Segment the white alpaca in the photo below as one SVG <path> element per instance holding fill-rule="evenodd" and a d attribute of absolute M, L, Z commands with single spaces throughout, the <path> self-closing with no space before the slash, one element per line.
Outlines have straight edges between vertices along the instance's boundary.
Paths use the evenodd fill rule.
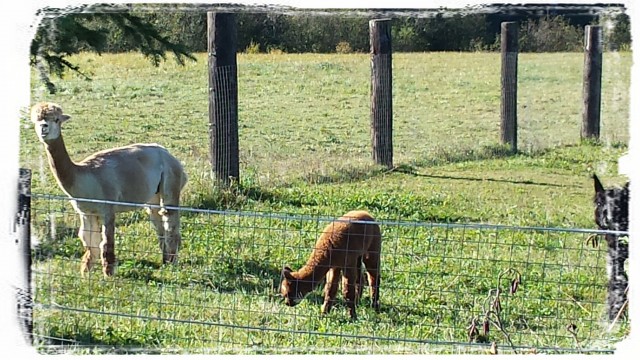
<path fill-rule="evenodd" d="M 62 113 L 61 107 L 52 103 L 39 103 L 32 107 L 31 118 L 40 141 L 44 144 L 52 172 L 60 187 L 69 197 L 160 205 L 162 208 L 146 208 L 155 227 L 163 254 L 163 263 L 176 263 L 178 250 L 181 242 L 179 214 L 177 210 L 169 210 L 164 206 L 178 206 L 180 193 L 187 181 L 187 177 L 180 162 L 163 147 L 156 144 L 136 144 L 97 152 L 77 164 L 71 160 L 65 146 L 61 132 L 61 125 L 71 117 Z M 86 273 L 97 260 L 101 258 L 104 276 L 113 276 L 115 265 L 114 239 L 115 213 L 133 210 L 136 207 L 71 200 L 71 204 L 80 216 L 81 224 L 78 234 L 86 250 L 81 262 L 81 274 Z"/>

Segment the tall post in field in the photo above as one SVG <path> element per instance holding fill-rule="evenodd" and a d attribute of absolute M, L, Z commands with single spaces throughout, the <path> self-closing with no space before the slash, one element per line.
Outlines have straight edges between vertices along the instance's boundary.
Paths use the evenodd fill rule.
<path fill-rule="evenodd" d="M 209 87 L 209 118 L 210 152 L 213 171 L 216 179 L 225 186 L 230 184 L 232 180 L 239 178 L 238 112 L 237 62 L 236 58 L 237 48 L 237 40 L 235 15 L 231 13 L 224 13 L 208 12 L 207 16 Z"/>
<path fill-rule="evenodd" d="M 17 212 L 13 226 L 14 226 L 16 257 L 18 266 L 15 270 L 16 280 L 17 320 L 29 345 L 33 345 L 33 329 L 32 314 L 33 306 L 31 290 L 31 236 L 30 232 L 31 222 L 31 170 L 21 168 L 19 171 L 17 203 L 18 202 Z"/>
<path fill-rule="evenodd" d="M 602 38 L 602 30 L 601 26 L 586 25 L 585 30 L 585 48 L 583 78 L 583 118 L 581 134 L 582 139 L 591 139 L 598 140 L 600 135 L 600 118 L 601 96 L 602 56 L 603 49 Z"/>
<path fill-rule="evenodd" d="M 392 127 L 392 59 L 391 36 L 391 19 L 377 19 L 369 21 L 370 39 L 371 65 L 371 123 L 372 155 L 375 163 L 391 168 L 393 164 Z"/>
<path fill-rule="evenodd" d="M 517 152 L 517 78 L 518 56 L 518 22 L 503 22 L 501 25 L 501 61 L 502 65 L 501 72 L 501 140 L 503 144 L 509 144 L 513 153 Z"/>

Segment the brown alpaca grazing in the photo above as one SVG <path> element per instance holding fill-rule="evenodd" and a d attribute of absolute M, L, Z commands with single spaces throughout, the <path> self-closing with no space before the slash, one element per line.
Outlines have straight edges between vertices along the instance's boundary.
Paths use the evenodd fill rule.
<path fill-rule="evenodd" d="M 285 266 L 282 272 L 282 280 L 280 290 L 287 306 L 295 306 L 325 279 L 324 294 L 324 302 L 321 309 L 322 314 L 328 314 L 334 302 L 338 287 L 338 283 L 342 275 L 343 294 L 352 319 L 356 319 L 356 304 L 361 292 L 361 284 L 362 262 L 365 266 L 370 287 L 371 305 L 376 311 L 379 307 L 379 275 L 381 240 L 381 233 L 378 224 L 353 222 L 358 221 L 372 222 L 376 220 L 366 211 L 350 211 L 326 227 L 317 241 L 313 250 L 305 265 L 297 271 Z"/>

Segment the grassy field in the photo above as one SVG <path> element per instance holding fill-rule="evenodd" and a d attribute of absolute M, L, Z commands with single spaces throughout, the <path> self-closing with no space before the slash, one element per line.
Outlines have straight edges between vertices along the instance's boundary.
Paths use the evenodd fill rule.
<path fill-rule="evenodd" d="M 481 351 L 479 346 L 455 350 L 468 342 L 467 327 L 480 314 L 489 289 L 497 287 L 498 273 L 512 268 L 522 274 L 523 284 L 516 294 L 503 296 L 504 329 L 517 349 L 534 348 L 608 349 L 629 332 L 628 323 L 609 331 L 604 320 L 605 277 L 603 248 L 593 249 L 584 244 L 588 234 L 534 229 L 455 227 L 441 224 L 482 224 L 593 229 L 591 173 L 597 172 L 608 186 L 625 181 L 617 173 L 617 158 L 627 151 L 630 68 L 630 53 L 605 53 L 603 78 L 601 143 L 580 143 L 582 54 L 519 54 L 519 154 L 508 154 L 499 145 L 499 53 L 428 53 L 424 54 L 394 54 L 394 172 L 371 165 L 369 139 L 369 56 L 365 54 L 335 55 L 238 55 L 241 180 L 233 189 L 218 189 L 211 179 L 208 155 L 207 76 L 205 55 L 181 68 L 170 61 L 155 69 L 137 54 L 103 55 L 83 54 L 72 59 L 93 77 L 89 82 L 71 74 L 58 82 L 59 94 L 47 96 L 33 79 L 33 99 L 59 102 L 72 118 L 64 127 L 65 140 L 71 157 L 78 160 L 98 150 L 135 142 L 160 142 L 184 162 L 190 181 L 183 195 L 183 206 L 195 209 L 234 210 L 240 215 L 183 211 L 183 247 L 179 266 L 163 268 L 151 226 L 140 211 L 119 216 L 116 250 L 120 263 L 116 277 L 105 281 L 97 271 L 85 280 L 78 275 L 81 246 L 76 236 L 78 221 L 67 201 L 42 197 L 34 198 L 34 232 L 41 240 L 35 256 L 37 310 L 33 316 L 38 333 L 57 343 L 98 346 L 105 351 L 140 348 L 160 352 L 446 352 Z M 296 308 L 287 308 L 274 294 L 282 265 L 301 266 L 326 221 L 355 208 L 367 209 L 378 219 L 383 220 L 382 311 L 376 314 L 361 303 L 357 322 L 347 321 L 343 306 L 324 318 L 319 316 L 321 293 L 315 292 Z M 21 166 L 33 169 L 33 193 L 61 195 L 46 163 L 46 157 L 25 117 L 20 144 Z M 512 350 L 504 333 L 493 327 L 480 344 L 496 341 L 502 350 Z M 576 339 L 565 328 L 573 322 L 579 329 Z M 509 281 L 505 279 L 499 285 L 504 294 Z M 425 341 L 429 344 L 394 339 Z"/>

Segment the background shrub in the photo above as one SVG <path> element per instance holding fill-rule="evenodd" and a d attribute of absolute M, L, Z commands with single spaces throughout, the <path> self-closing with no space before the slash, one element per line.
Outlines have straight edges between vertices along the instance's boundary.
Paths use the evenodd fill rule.
<path fill-rule="evenodd" d="M 352 53 L 353 51 L 349 43 L 345 41 L 342 41 L 337 44 L 335 49 L 336 53 L 345 54 Z"/>
<path fill-rule="evenodd" d="M 392 46 L 395 51 L 404 52 L 449 51 L 499 51 L 500 22 L 517 20 L 520 24 L 520 50 L 526 52 L 582 51 L 584 24 L 604 24 L 606 48 L 610 50 L 629 49 L 631 41 L 629 16 L 622 12 L 616 15 L 579 12 L 575 9 L 565 15 L 554 14 L 542 16 L 534 11 L 515 13 L 502 8 L 492 12 L 465 13 L 452 11 L 428 10 L 392 16 Z M 289 14 L 270 12 L 236 12 L 238 49 L 249 51 L 267 51 L 276 48 L 288 53 L 298 53 L 369 52 L 369 20 L 382 15 L 357 16 L 341 13 L 330 14 L 298 13 Z M 205 9 L 195 7 L 190 10 L 184 6 L 177 8 L 164 4 L 156 9 L 134 5 L 130 12 L 156 27 L 160 33 L 173 42 L 180 42 L 190 52 L 203 52 L 207 50 L 207 22 Z M 85 28 L 95 32 L 105 34 L 104 44 L 99 49 L 104 52 L 125 52 L 135 50 L 135 44 L 108 18 L 115 16 L 111 13 L 77 14 L 64 15 L 60 17 L 76 17 Z M 60 39 L 60 46 L 83 47 L 83 43 L 76 44 L 68 39 Z M 50 28 L 41 31 L 56 32 Z"/>
<path fill-rule="evenodd" d="M 519 36 L 519 47 L 522 52 L 555 52 L 578 51 L 582 51 L 584 30 L 570 25 L 565 19 L 560 16 L 550 17 L 546 16 L 538 20 L 529 20 L 521 24 Z"/>
<path fill-rule="evenodd" d="M 259 44 L 254 42 L 255 41 L 251 41 L 247 47 L 245 48 L 244 52 L 248 54 L 256 54 L 260 52 L 260 46 Z"/>

